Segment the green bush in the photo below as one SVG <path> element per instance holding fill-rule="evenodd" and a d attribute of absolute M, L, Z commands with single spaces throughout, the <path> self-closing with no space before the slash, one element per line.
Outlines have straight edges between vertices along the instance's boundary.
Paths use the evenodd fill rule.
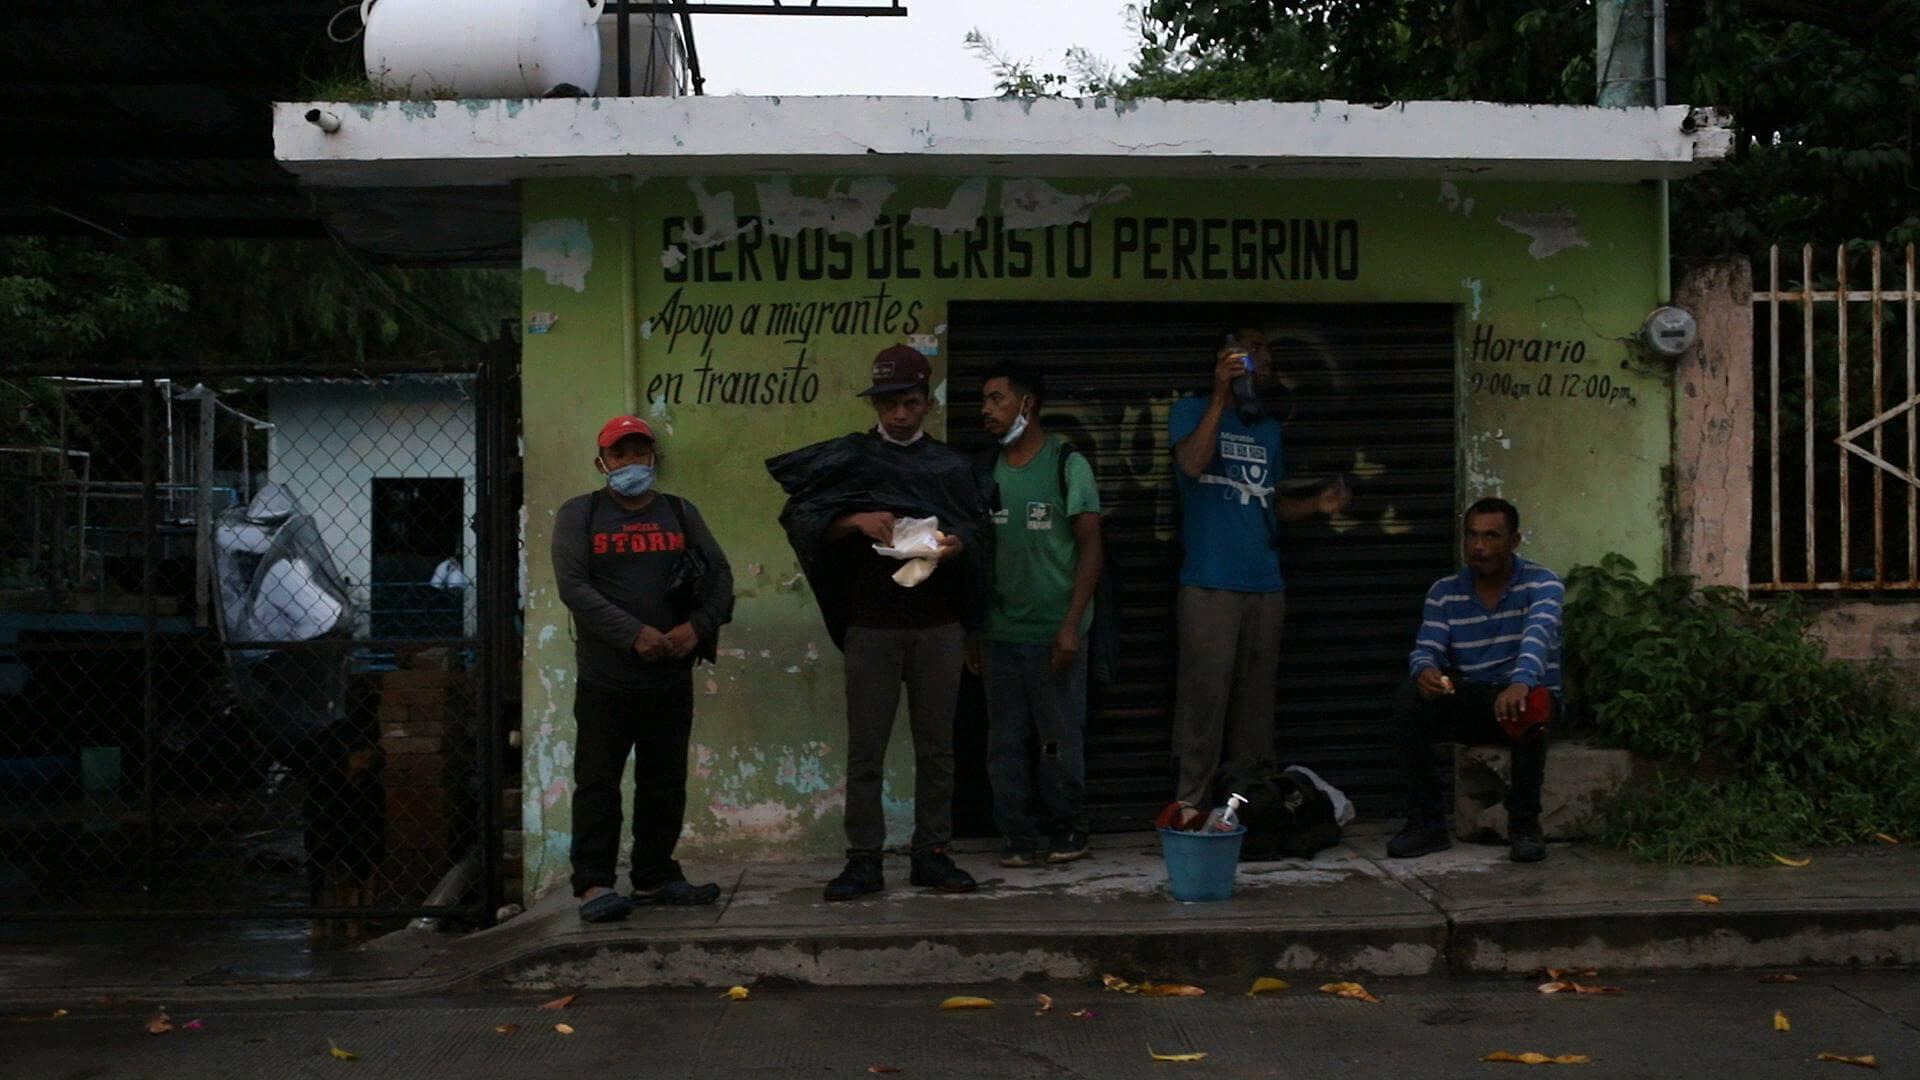
<path fill-rule="evenodd" d="M 1773 852 L 1865 841 L 1882 832 L 1909 838 L 1920 832 L 1920 712 L 1905 702 L 1884 663 L 1856 664 L 1829 659 L 1824 644 L 1810 634 L 1811 614 L 1793 597 L 1758 602 L 1731 588 L 1696 589 L 1686 577 L 1642 582 L 1631 562 L 1616 553 L 1595 566 L 1576 567 L 1567 577 L 1565 658 L 1569 684 L 1569 720 L 1601 740 L 1655 760 L 1660 770 L 1656 783 L 1622 797 L 1611 807 L 1602 841 L 1647 858 L 1678 863 L 1766 862 Z"/>

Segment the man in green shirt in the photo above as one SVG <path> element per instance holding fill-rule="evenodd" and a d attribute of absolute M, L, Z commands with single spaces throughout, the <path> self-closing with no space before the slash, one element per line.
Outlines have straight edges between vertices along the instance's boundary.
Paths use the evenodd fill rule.
<path fill-rule="evenodd" d="M 1048 862 L 1063 863 L 1083 857 L 1088 851 L 1084 743 L 1088 662 L 1084 639 L 1093 619 L 1092 601 L 1103 563 L 1099 495 L 1090 463 L 1061 438 L 1049 436 L 1037 416 L 1043 386 L 1038 372 L 1009 362 L 990 372 L 981 390 L 983 427 L 1001 443 L 992 468 L 991 512 L 995 538 L 994 575 L 984 647 L 976 641 L 969 650 L 969 667 L 985 677 L 990 724 L 988 764 L 996 822 L 1006 839 L 1001 865 L 1024 868 L 1037 862 L 1042 832 L 1049 836 Z M 1029 743 L 1039 747 L 1038 762 L 1030 760 Z"/>

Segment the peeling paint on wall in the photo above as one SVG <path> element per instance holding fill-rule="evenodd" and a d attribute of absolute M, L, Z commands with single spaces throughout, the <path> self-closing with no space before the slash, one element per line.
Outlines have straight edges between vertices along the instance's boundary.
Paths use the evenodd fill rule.
<path fill-rule="evenodd" d="M 1001 187 L 1001 210 L 1005 226 L 1010 229 L 1039 228 L 1090 221 L 1094 210 L 1101 206 L 1119 203 L 1131 196 L 1131 187 L 1119 183 L 1110 188 L 1083 195 L 1068 195 L 1041 179 L 1003 180 Z"/>
<path fill-rule="evenodd" d="M 569 288 L 577 292 L 585 292 L 587 277 L 593 266 L 594 247 L 587 223 L 579 218 L 555 218 L 535 222 L 527 228 L 523 241 L 523 261 L 526 268 L 542 272 L 548 284 Z"/>
<path fill-rule="evenodd" d="M 1527 253 L 1532 259 L 1541 260 L 1572 247 L 1588 247 L 1590 242 L 1580 233 L 1577 214 L 1567 208 L 1550 212 L 1528 212 L 1500 215 L 1495 219 L 1499 224 L 1531 238 Z"/>
<path fill-rule="evenodd" d="M 804 229 L 821 228 L 833 233 L 865 235 L 879 223 L 888 199 L 897 189 L 893 181 L 877 178 L 853 179 L 843 189 L 840 181 L 833 182 L 825 196 L 815 197 L 794 194 L 791 179 L 781 179 L 755 184 L 762 224 L 768 234 L 780 236 L 796 236 Z"/>
<path fill-rule="evenodd" d="M 1483 281 L 1478 278 L 1462 278 L 1459 285 L 1471 293 L 1471 307 L 1469 313 L 1469 319 L 1473 321 L 1479 321 L 1483 305 Z"/>
<path fill-rule="evenodd" d="M 913 209 L 909 219 L 909 225 L 929 227 L 946 234 L 964 232 L 973 228 L 975 222 L 984 212 L 987 198 L 988 182 L 985 177 L 968 179 L 957 187 L 945 208 L 937 210 L 924 207 Z"/>
<path fill-rule="evenodd" d="M 1454 182 L 1443 180 L 1440 184 L 1440 192 L 1438 201 L 1449 214 L 1457 212 L 1465 216 L 1470 216 L 1476 202 L 1471 196 L 1462 196 Z"/>

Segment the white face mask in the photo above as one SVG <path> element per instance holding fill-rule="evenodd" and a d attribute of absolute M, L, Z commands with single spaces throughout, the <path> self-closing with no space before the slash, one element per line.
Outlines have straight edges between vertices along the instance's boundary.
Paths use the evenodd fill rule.
<path fill-rule="evenodd" d="M 1010 446 L 1019 441 L 1029 426 L 1029 422 L 1023 402 L 1021 413 L 1019 412 L 1006 433 L 1000 437 L 999 442 L 1004 446 Z"/>
<path fill-rule="evenodd" d="M 911 437 L 903 440 L 892 437 L 885 427 L 877 424 L 875 431 L 884 442 L 899 446 L 908 446 L 918 441 L 924 434 L 924 429 L 917 429 Z"/>

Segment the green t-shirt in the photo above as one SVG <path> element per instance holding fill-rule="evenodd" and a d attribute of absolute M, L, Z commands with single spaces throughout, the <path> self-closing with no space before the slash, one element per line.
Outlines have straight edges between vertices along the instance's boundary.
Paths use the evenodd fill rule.
<path fill-rule="evenodd" d="M 1061 490 L 1059 459 L 1063 440 L 1053 436 L 1033 459 L 1019 468 L 1009 465 L 1002 451 L 992 469 L 999 496 L 992 517 L 995 528 L 995 575 L 986 636 L 991 640 L 1030 644 L 1050 644 L 1071 604 L 1077 559 L 1071 520 L 1075 515 L 1100 512 L 1099 493 L 1091 466 L 1083 454 L 1072 454 L 1067 461 L 1065 492 Z M 1093 612 L 1089 602 L 1080 629 L 1084 635 L 1091 623 Z"/>

